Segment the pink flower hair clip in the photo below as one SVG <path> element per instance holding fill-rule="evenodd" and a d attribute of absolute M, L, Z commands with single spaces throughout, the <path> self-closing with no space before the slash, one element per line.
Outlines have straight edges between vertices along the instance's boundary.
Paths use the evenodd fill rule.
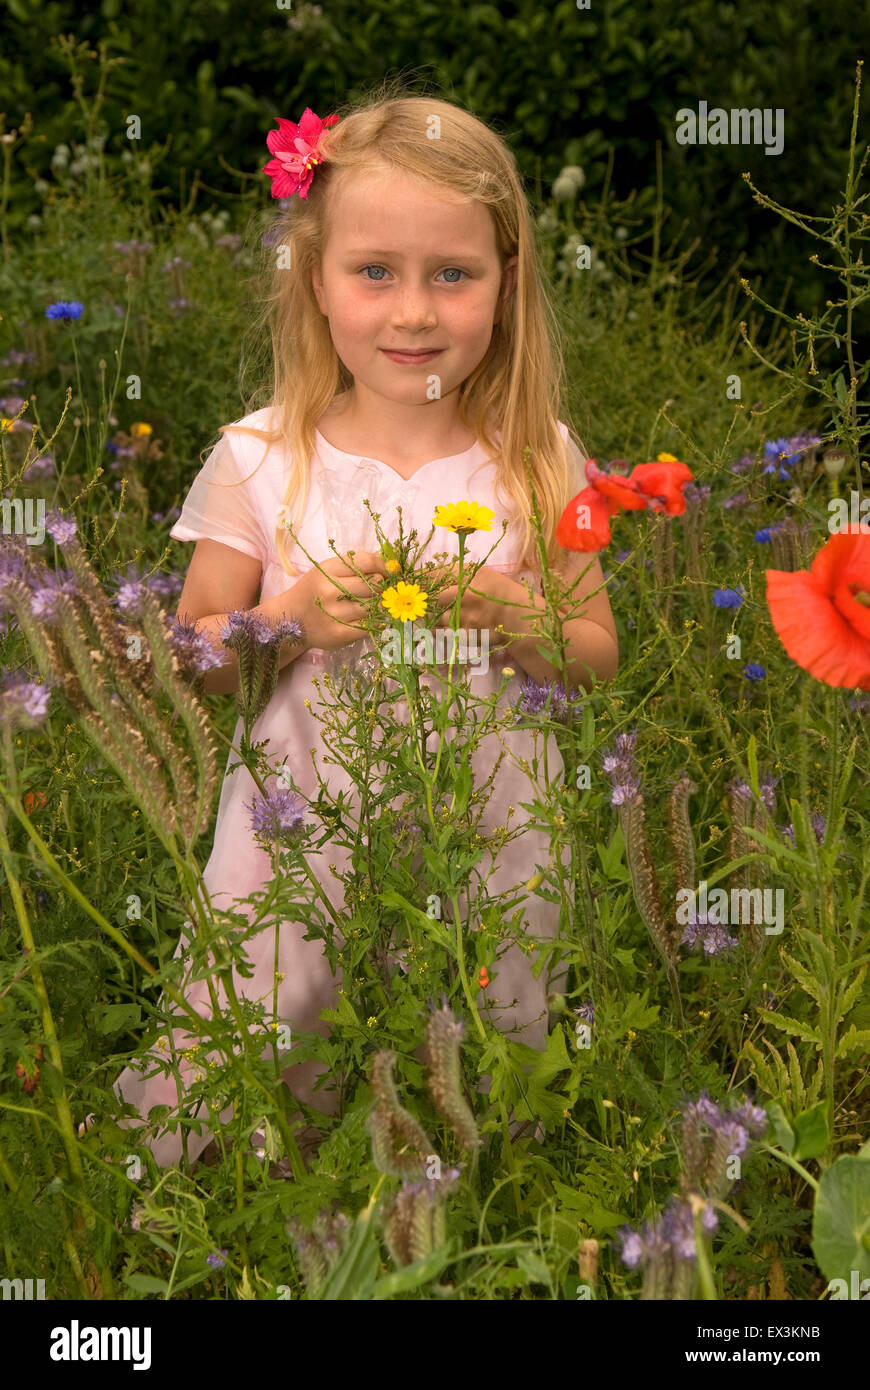
<path fill-rule="evenodd" d="M 316 165 L 325 159 L 319 150 L 319 143 L 324 131 L 338 122 L 340 116 L 333 114 L 321 119 L 307 107 L 298 123 L 282 118 L 276 118 L 279 129 L 270 131 L 267 136 L 267 146 L 275 157 L 269 161 L 262 171 L 272 179 L 271 193 L 274 198 L 286 198 L 296 193 L 306 200 Z"/>

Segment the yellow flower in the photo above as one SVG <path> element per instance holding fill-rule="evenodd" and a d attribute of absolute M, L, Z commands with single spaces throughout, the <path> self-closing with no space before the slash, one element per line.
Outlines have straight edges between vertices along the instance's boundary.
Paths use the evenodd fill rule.
<path fill-rule="evenodd" d="M 394 574 L 400 571 L 401 567 L 400 563 L 396 559 L 387 560 L 385 567 L 388 573 Z"/>
<path fill-rule="evenodd" d="M 394 619 L 404 621 L 422 617 L 426 611 L 429 596 L 416 584 L 408 584 L 400 580 L 397 585 L 386 589 L 381 596 L 381 604 Z"/>
<path fill-rule="evenodd" d="M 662 452 L 657 455 L 657 462 L 672 463 L 681 462 L 674 455 L 666 452 Z"/>
<path fill-rule="evenodd" d="M 12 430 L 14 422 L 13 420 L 7 417 L 0 417 L 0 429 L 4 432 Z"/>
<path fill-rule="evenodd" d="M 479 530 L 491 531 L 495 513 L 489 508 L 473 502 L 463 500 L 457 503 L 445 504 L 437 506 L 433 518 L 433 524 L 463 534 Z"/>
<path fill-rule="evenodd" d="M 153 432 L 152 426 L 146 422 L 136 422 L 131 425 L 130 433 L 133 438 L 150 436 Z"/>
<path fill-rule="evenodd" d="M 373 1027 L 377 1025 L 377 1020 L 376 1016 L 370 1016 L 367 1020 L 367 1024 L 369 1027 Z"/>

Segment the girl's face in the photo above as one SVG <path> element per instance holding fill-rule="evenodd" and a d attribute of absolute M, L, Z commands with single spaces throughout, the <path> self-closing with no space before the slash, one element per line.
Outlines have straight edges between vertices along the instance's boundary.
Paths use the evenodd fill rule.
<path fill-rule="evenodd" d="M 319 307 L 328 318 L 335 349 L 356 382 L 396 403 L 417 404 L 454 392 L 482 360 L 516 279 L 516 255 L 501 269 L 492 218 L 486 206 L 445 193 L 410 177 L 386 171 L 338 179 L 332 190 L 331 231 L 319 269 L 312 273 L 312 284 Z M 435 355 L 399 360 L 386 354 L 393 350 L 410 353 L 418 349 Z M 432 376 L 437 377 L 437 395 L 432 389 Z"/>

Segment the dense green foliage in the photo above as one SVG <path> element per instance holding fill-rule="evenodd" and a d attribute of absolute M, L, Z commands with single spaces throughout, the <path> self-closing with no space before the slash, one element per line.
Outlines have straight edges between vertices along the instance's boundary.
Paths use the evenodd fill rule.
<path fill-rule="evenodd" d="M 606 176 L 608 149 L 612 147 L 614 188 L 623 199 L 636 189 L 642 206 L 655 179 L 656 147 L 660 141 L 665 201 L 677 228 L 689 227 L 702 248 L 720 248 L 726 262 L 741 254 L 746 274 L 763 273 L 776 300 L 792 279 L 798 307 L 807 313 L 827 295 L 827 286 L 806 259 L 808 252 L 753 203 L 739 175 L 747 170 L 781 202 L 799 209 L 834 205 L 845 150 L 855 61 L 864 54 L 870 26 L 864 0 L 842 0 L 828 8 L 807 0 L 762 5 L 704 0 L 602 0 L 584 11 L 572 1 L 466 5 L 459 0 L 374 0 L 362 6 L 341 0 L 264 9 L 224 0 L 145 0 L 132 7 L 110 0 L 91 6 L 52 0 L 6 0 L 5 42 L 0 46 L 0 82 L 8 126 L 19 126 L 28 108 L 39 114 L 39 124 L 25 150 L 34 178 L 50 179 L 51 152 L 67 139 L 77 111 L 56 35 L 73 34 L 85 53 L 104 42 L 108 56 L 124 60 L 108 76 L 101 113 L 111 164 L 127 146 L 127 117 L 142 117 L 142 144 L 176 204 L 182 204 L 196 172 L 215 195 L 229 200 L 238 191 L 237 170 L 254 179 L 266 158 L 265 135 L 277 114 L 297 119 L 305 104 L 324 114 L 391 74 L 405 73 L 414 91 L 429 90 L 466 105 L 509 139 L 539 209 L 559 168 L 579 164 L 587 172 L 587 193 L 597 197 Z M 680 147 L 675 141 L 675 113 L 703 101 L 711 107 L 783 109 L 786 144 L 779 155 L 767 157 L 762 145 Z M 40 197 L 19 188 L 11 215 L 14 226 L 39 209 Z M 79 58 L 86 93 L 93 84 L 86 57 Z"/>

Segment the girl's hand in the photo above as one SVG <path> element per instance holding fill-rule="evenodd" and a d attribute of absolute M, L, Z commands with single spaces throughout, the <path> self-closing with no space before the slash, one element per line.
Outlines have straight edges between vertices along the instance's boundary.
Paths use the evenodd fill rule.
<path fill-rule="evenodd" d="M 505 608 L 505 600 L 512 597 L 513 582 L 506 575 L 492 567 L 484 565 L 477 570 L 470 582 L 463 580 L 463 594 L 460 610 L 459 626 L 465 630 L 488 631 L 494 636 L 497 628 L 505 623 L 510 628 L 509 612 L 519 611 Z M 458 585 L 452 584 L 441 590 L 431 601 L 433 615 L 446 606 L 446 610 L 434 623 L 434 628 L 448 628 L 452 626 L 452 609 L 458 593 Z M 448 572 L 455 574 L 458 570 L 455 563 Z"/>
<path fill-rule="evenodd" d="M 353 625 L 360 623 L 365 614 L 364 602 L 380 592 L 380 588 L 366 579 L 358 577 L 343 556 L 333 556 L 319 563 L 326 573 L 313 566 L 289 589 L 293 596 L 293 611 L 298 614 L 303 625 L 303 635 L 309 647 L 330 651 L 339 649 L 356 641 L 365 635 L 365 630 Z M 385 563 L 379 553 L 358 551 L 354 555 L 354 566 L 365 575 L 387 575 Z M 342 588 L 332 582 L 330 574 L 340 581 Z M 347 590 L 352 597 L 346 597 L 341 589 Z"/>

